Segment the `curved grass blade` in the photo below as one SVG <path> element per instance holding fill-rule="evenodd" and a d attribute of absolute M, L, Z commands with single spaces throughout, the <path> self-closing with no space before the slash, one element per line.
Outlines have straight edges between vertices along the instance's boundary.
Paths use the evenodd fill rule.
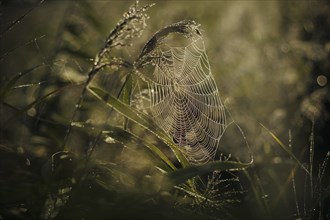
<path fill-rule="evenodd" d="M 129 105 L 131 100 L 132 87 L 133 83 L 132 76 L 133 75 L 129 74 L 126 79 L 122 89 L 120 92 L 119 100 L 123 102 L 125 104 Z"/>
<path fill-rule="evenodd" d="M 34 106 L 44 101 L 53 95 L 62 91 L 68 88 L 74 87 L 78 85 L 73 85 L 69 84 L 71 85 L 67 85 L 54 90 L 50 92 L 36 100 L 31 103 L 19 111 L 24 112 L 28 110 Z"/>
<path fill-rule="evenodd" d="M 171 183 L 175 185 L 183 183 L 188 180 L 196 176 L 199 176 L 216 170 L 229 171 L 233 171 L 242 170 L 247 168 L 253 163 L 252 159 L 249 163 L 244 163 L 233 161 L 215 161 L 211 162 L 201 165 L 196 165 L 180 169 L 175 171 L 168 174 L 168 178 L 170 179 Z"/>
<path fill-rule="evenodd" d="M 118 112 L 124 116 L 138 124 L 140 126 L 146 129 L 167 145 L 172 150 L 183 167 L 187 167 L 191 165 L 190 164 L 187 159 L 180 150 L 173 142 L 164 131 L 163 131 L 147 116 L 131 107 L 131 106 L 125 104 L 117 99 L 111 95 L 100 89 L 95 87 L 88 87 L 88 91 L 93 95 L 100 100 L 105 102 L 109 106 L 113 108 Z"/>
<path fill-rule="evenodd" d="M 292 158 L 304 171 L 310 175 L 311 174 L 303 165 L 296 156 L 292 153 L 291 149 L 287 146 L 272 132 L 266 127 L 262 124 L 260 122 L 260 124 L 271 136 L 280 146 L 280 147 L 288 153 Z"/>
<path fill-rule="evenodd" d="M 50 97 L 68 88 L 70 88 L 78 85 L 67 85 L 60 88 L 54 90 L 32 102 L 23 108 L 21 109 L 15 109 L 18 111 L 11 117 L 14 117 L 27 111 L 36 105 L 39 105 L 37 104 L 41 103 L 46 100 Z M 9 121 L 11 118 L 8 119 L 8 120 Z M 7 105 L 10 106 L 12 105 Z"/>
<path fill-rule="evenodd" d="M 149 143 L 130 132 L 118 127 L 115 127 L 111 126 L 110 129 L 109 133 L 110 135 L 109 136 L 113 138 L 119 142 L 124 144 L 125 146 L 128 140 L 129 141 L 133 144 L 141 144 L 145 146 L 147 148 L 154 154 L 160 158 L 165 164 L 173 170 L 176 170 L 176 168 L 166 155 L 157 147 L 153 144 Z"/>
<path fill-rule="evenodd" d="M 107 126 L 106 130 L 89 126 L 89 124 L 86 124 L 82 122 L 76 122 L 72 123 L 78 128 L 86 130 L 87 128 L 88 132 L 93 132 L 97 131 L 98 134 L 101 134 L 103 139 L 107 142 L 105 139 L 110 138 L 127 147 L 132 146 L 142 145 L 143 146 L 151 152 L 153 156 L 155 156 L 161 159 L 167 166 L 165 170 L 164 171 L 165 173 L 170 172 L 177 169 L 167 156 L 158 148 L 153 144 L 146 141 L 140 138 L 136 135 L 133 133 L 123 129 L 119 127 L 108 125 Z"/>
<path fill-rule="evenodd" d="M 119 100 L 120 100 L 125 104 L 130 105 L 131 99 L 132 88 L 133 84 L 132 75 L 130 74 L 128 75 L 127 75 L 126 79 L 121 91 L 120 92 Z M 124 123 L 124 128 L 126 129 L 128 125 L 128 121 L 127 118 L 125 118 Z"/>

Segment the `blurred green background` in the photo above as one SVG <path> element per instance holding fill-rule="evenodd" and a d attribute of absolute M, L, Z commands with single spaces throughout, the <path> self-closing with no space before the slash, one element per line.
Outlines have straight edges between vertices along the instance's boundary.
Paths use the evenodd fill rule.
<path fill-rule="evenodd" d="M 184 19 L 191 19 L 200 23 L 212 71 L 218 86 L 221 98 L 233 118 L 242 128 L 253 153 L 255 172 L 259 177 L 275 218 L 293 219 L 296 207 L 288 179 L 290 168 L 290 158 L 262 127 L 260 123 L 271 130 L 287 145 L 291 138 L 292 150 L 303 163 L 309 163 L 310 137 L 314 131 L 315 153 L 314 166 L 318 168 L 330 148 L 330 95 L 329 91 L 330 67 L 330 1 L 183 1 L 141 1 L 140 5 L 155 2 L 156 4 L 148 13 L 147 27 L 140 38 L 135 40 L 133 46 L 114 52 L 130 61 L 134 61 L 149 38 L 158 30 L 165 26 Z M 35 160 L 35 172 L 40 174 L 40 164 L 44 164 L 52 154 L 58 151 L 66 130 L 58 124 L 48 125 L 46 120 L 68 124 L 81 90 L 74 86 L 51 99 L 27 110 L 26 115 L 17 116 L 11 105 L 20 109 L 56 88 L 83 82 L 91 65 L 91 60 L 103 46 L 104 40 L 128 8 L 135 1 L 46 1 L 38 6 L 38 1 L 18 1 L 1 1 L 1 74 L 1 87 L 19 73 L 39 64 L 48 63 L 22 78 L 5 98 L 0 109 L 1 140 L 0 144 L 17 152 L 21 151 L 27 153 L 29 158 Z M 218 150 L 241 158 L 248 156 L 248 150 L 243 138 L 234 126 L 229 126 Z M 117 94 L 124 77 L 114 75 L 115 70 L 106 70 L 95 80 L 113 94 Z M 107 115 L 103 106 L 94 103 L 95 109 L 81 112 L 81 120 L 86 122 L 101 123 Z M 79 152 L 85 152 L 90 137 L 74 130 L 69 142 L 73 149 Z M 100 145 L 93 157 L 109 161 L 117 161 L 116 151 Z M 241 208 L 248 217 L 261 218 L 258 211 L 253 209 L 253 200 L 248 192 L 244 200 L 250 205 Z M 135 153 L 128 153 L 121 160 L 125 160 L 138 170 L 136 163 L 145 168 L 149 162 L 138 161 Z M 304 198 L 304 177 L 301 170 L 297 180 L 298 201 L 301 205 Z M 7 30 L 9 25 L 33 7 L 34 8 L 20 23 Z M 1 167 L 13 163 L 4 153 Z M 114 116 L 107 119 L 110 124 L 118 123 L 118 119 Z M 324 182 L 329 181 L 330 175 L 327 171 Z"/>

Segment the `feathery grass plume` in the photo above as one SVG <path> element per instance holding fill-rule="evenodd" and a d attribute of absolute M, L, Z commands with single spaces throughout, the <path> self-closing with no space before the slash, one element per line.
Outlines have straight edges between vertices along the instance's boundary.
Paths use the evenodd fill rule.
<path fill-rule="evenodd" d="M 290 129 L 289 144 L 282 142 L 281 129 L 275 134 L 266 128 L 268 135 L 279 145 L 281 149 L 270 148 L 272 140 L 259 145 L 259 140 L 253 142 L 254 162 L 248 141 L 262 137 L 253 117 L 246 121 L 246 116 L 252 109 L 258 117 L 266 117 L 278 125 L 288 112 L 282 104 L 302 93 L 296 91 L 303 83 L 295 67 L 306 69 L 304 65 L 294 66 L 296 49 L 291 42 L 292 37 L 275 40 L 278 33 L 281 37 L 284 32 L 276 31 L 270 40 L 265 35 L 269 26 L 262 27 L 262 14 L 258 13 L 259 7 L 249 5 L 246 14 L 244 5 L 235 6 L 224 13 L 223 21 L 211 18 L 213 3 L 186 10 L 185 4 L 171 3 L 162 3 L 165 7 L 180 6 L 168 14 L 167 20 L 171 20 L 177 11 L 182 9 L 187 12 L 174 17 L 193 16 L 195 12 L 205 12 L 200 21 L 212 30 L 209 35 L 210 55 L 207 59 L 204 43 L 206 36 L 202 36 L 199 24 L 190 19 L 163 26 L 140 47 L 137 39 L 146 29 L 147 11 L 153 4 L 141 7 L 135 2 L 121 18 L 117 13 L 120 7 L 127 7 L 121 2 L 108 2 L 78 1 L 60 4 L 55 13 L 63 16 L 52 19 L 48 11 L 54 8 L 54 4 L 43 4 L 40 10 L 26 12 L 24 8 L 12 9 L 13 4 L 23 1 L 28 9 L 40 0 L 5 1 L 4 5 L 12 15 L 12 24 L 4 26 L 0 40 L 17 43 L 7 47 L 0 57 L 0 62 L 5 66 L 0 88 L 0 120 L 4 126 L 0 126 L 0 219 L 188 219 L 192 220 L 209 219 L 281 219 L 285 218 L 324 219 L 328 218 L 330 192 L 328 167 L 330 152 L 319 162 L 320 151 L 317 129 L 311 131 L 308 148 L 295 148 L 296 142 L 301 142 Z M 228 97 L 243 106 L 238 121 L 246 123 L 243 128 L 249 132 L 247 137 L 227 108 L 218 102 L 216 84 L 217 74 L 212 81 L 209 61 L 220 62 L 215 67 L 227 91 L 235 91 Z M 323 114 L 323 101 L 327 99 L 327 87 L 324 86 L 302 101 L 301 109 L 307 118 L 320 118 Z M 195 145 L 187 142 L 197 137 L 203 147 L 202 153 L 210 156 L 195 158 L 181 150 Z M 279 101 L 269 85 L 281 88 L 278 83 L 285 82 L 294 85 L 286 95 L 292 98 Z M 278 115 L 263 116 L 271 112 L 259 111 L 256 103 L 266 104 L 279 103 L 280 111 Z M 212 139 L 225 132 L 219 143 L 221 147 L 214 156 Z M 259 99 L 254 102 L 250 98 L 251 85 L 256 87 Z M 274 67 L 287 68 L 291 68 L 278 78 L 272 78 L 277 72 Z M 315 21 L 303 25 L 310 35 L 317 26 Z M 108 34 L 109 23 L 116 15 L 120 20 Z M 245 146 L 249 149 L 250 162 L 241 162 L 240 157 L 246 153 Z M 158 16 L 150 21 L 153 28 L 163 16 L 160 8 Z M 164 99 L 165 93 L 177 98 L 171 103 Z M 51 26 L 42 21 L 39 29 L 40 16 L 46 16 Z M 23 66 L 33 67 L 24 71 L 9 71 Z M 37 54 L 32 58 L 20 59 L 35 53 L 29 50 L 36 49 Z M 285 50 L 285 64 L 281 63 L 279 57 Z M 17 28 L 22 28 L 22 36 L 15 36 Z M 165 111 L 175 117 L 160 117 Z M 285 45 L 269 45 L 284 40 Z M 184 111 L 178 113 L 177 109 L 183 106 Z M 222 150 L 230 156 L 219 155 Z M 15 14 L 24 9 L 21 17 Z M 271 10 L 264 8 L 265 16 Z M 277 13 L 287 11 L 272 9 Z M 308 154 L 306 162 L 301 159 Z M 234 78 L 228 81 L 228 75 Z M 249 70 L 259 70 L 253 73 Z"/>
<path fill-rule="evenodd" d="M 190 20 L 184 20 L 167 26 L 163 28 L 154 34 L 154 36 L 146 43 L 141 52 L 137 61 L 137 67 L 144 64 L 141 63 L 143 59 L 147 55 L 157 48 L 168 35 L 171 34 L 175 33 L 182 34 L 188 38 L 193 36 L 193 34 L 197 34 L 201 36 L 200 30 L 197 28 L 201 25 L 194 22 L 196 21 Z"/>
<path fill-rule="evenodd" d="M 138 0 L 134 5 L 129 8 L 128 12 L 125 12 L 122 19 L 117 23 L 116 27 L 112 30 L 107 38 L 106 38 L 104 46 L 98 53 L 94 58 L 93 65 L 91 69 L 88 74 L 88 77 L 84 85 L 83 89 L 77 102 L 76 107 L 72 115 L 69 126 L 66 132 L 62 147 L 64 149 L 66 149 L 66 143 L 72 128 L 72 124 L 76 119 L 76 115 L 81 106 L 89 84 L 97 73 L 103 68 L 107 66 L 117 66 L 132 67 L 129 63 L 119 58 L 106 59 L 110 52 L 112 48 L 120 46 L 128 46 L 128 42 L 132 39 L 141 35 L 146 25 L 145 22 L 148 17 L 146 11 L 154 5 L 152 4 L 147 5 L 141 8 L 138 8 Z"/>

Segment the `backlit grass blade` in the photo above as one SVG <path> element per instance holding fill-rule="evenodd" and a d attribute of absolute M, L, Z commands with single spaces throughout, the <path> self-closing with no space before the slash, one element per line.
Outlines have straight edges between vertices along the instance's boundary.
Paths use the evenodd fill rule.
<path fill-rule="evenodd" d="M 146 141 L 140 138 L 134 134 L 128 131 L 122 129 L 122 128 L 110 126 L 109 136 L 120 142 L 124 144 L 129 141 L 129 142 L 133 144 L 138 145 L 142 144 L 143 145 L 147 148 L 154 154 L 157 156 L 169 166 L 172 170 L 176 170 L 176 168 L 166 155 L 157 147 L 153 144 L 149 143 Z"/>
<path fill-rule="evenodd" d="M 73 85 L 69 84 L 71 85 L 67 85 L 54 90 L 41 97 L 36 100 L 32 102 L 28 105 L 19 111 L 24 112 L 28 110 L 34 106 L 44 101 L 50 97 L 56 94 L 57 93 L 62 92 L 63 90 L 77 86 L 79 85 Z"/>
<path fill-rule="evenodd" d="M 117 99 L 111 95 L 100 89 L 95 87 L 91 87 L 87 90 L 100 100 L 105 102 L 109 106 L 113 108 L 118 112 L 124 116 L 131 120 L 140 126 L 146 129 L 171 148 L 171 149 L 175 154 L 177 158 L 183 167 L 191 166 L 186 158 L 183 154 L 168 136 L 165 132 L 160 129 L 148 116 L 138 111 L 130 106 L 125 104 Z"/>
<path fill-rule="evenodd" d="M 128 75 L 127 76 L 125 82 L 121 91 L 120 92 L 119 100 L 121 100 L 124 104 L 129 105 L 130 105 L 131 100 L 131 96 L 133 84 L 132 75 L 130 74 Z M 124 127 L 126 130 L 128 123 L 127 118 L 125 118 L 124 123 Z"/>
<path fill-rule="evenodd" d="M 249 167 L 252 163 L 254 161 L 250 160 L 252 161 L 248 163 L 244 163 L 233 161 L 215 161 L 211 162 L 201 165 L 195 165 L 177 170 L 168 174 L 168 176 L 171 182 L 175 184 L 175 185 L 183 183 L 188 180 L 196 176 L 200 176 L 201 175 L 206 174 L 215 170 L 228 171 L 235 171 L 245 169 Z"/>
<path fill-rule="evenodd" d="M 26 106 L 21 109 L 17 109 L 17 108 L 8 104 L 8 106 L 18 111 L 13 115 L 16 116 L 25 112 L 26 112 L 33 107 L 43 102 L 52 96 L 56 94 L 61 92 L 66 89 L 69 88 L 76 86 L 79 86 L 77 85 L 67 85 L 62 87 L 61 87 L 52 91 L 41 97 L 40 97 Z M 11 118 L 7 119 L 10 120 Z"/>
<path fill-rule="evenodd" d="M 262 124 L 260 122 L 260 124 L 271 136 L 280 146 L 283 150 L 285 150 L 296 163 L 306 172 L 310 175 L 310 173 L 302 164 L 296 156 L 292 153 L 291 149 L 287 146 L 272 132 L 266 127 Z"/>

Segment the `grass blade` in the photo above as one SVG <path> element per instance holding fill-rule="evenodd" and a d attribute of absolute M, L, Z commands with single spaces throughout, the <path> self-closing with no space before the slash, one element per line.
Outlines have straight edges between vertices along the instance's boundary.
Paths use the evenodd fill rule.
<path fill-rule="evenodd" d="M 149 143 L 130 132 L 118 127 L 115 127 L 111 126 L 110 129 L 109 136 L 110 136 L 119 142 L 123 143 L 125 145 L 126 142 L 129 141 L 136 145 L 138 144 L 142 144 L 143 145 L 147 148 L 154 154 L 160 158 L 161 160 L 165 162 L 165 164 L 173 170 L 176 170 L 176 168 L 167 156 L 157 147 L 153 144 Z"/>
<path fill-rule="evenodd" d="M 0 37 L 1 39 L 4 35 L 6 33 L 11 30 L 14 26 L 18 24 L 27 16 L 37 7 L 45 1 L 43 0 L 41 0 L 37 5 L 31 8 L 22 15 L 13 21 L 12 22 L 4 31 L 0 33 Z"/>
<path fill-rule="evenodd" d="M 268 213 L 266 212 L 267 210 L 266 204 L 263 202 L 262 197 L 263 197 L 262 193 L 260 189 L 261 188 L 259 184 L 261 183 L 255 180 L 258 174 L 253 174 L 254 178 L 251 176 L 247 170 L 245 170 L 243 171 L 249 182 L 252 189 L 252 191 L 256 200 L 258 208 L 257 209 L 260 213 L 262 216 L 261 220 L 262 219 L 268 219 L 267 217 Z"/>
<path fill-rule="evenodd" d="M 184 182 L 196 176 L 198 176 L 211 172 L 215 170 L 230 171 L 235 171 L 245 169 L 251 165 L 253 161 L 251 160 L 252 161 L 248 163 L 244 163 L 233 161 L 215 161 L 211 162 L 201 165 L 196 165 L 180 169 L 168 174 L 170 181 L 176 185 Z"/>
<path fill-rule="evenodd" d="M 35 70 L 43 66 L 47 65 L 49 64 L 40 64 L 26 70 L 26 71 L 18 73 L 17 75 L 10 80 L 9 81 L 0 91 L 0 102 L 2 102 L 5 97 L 11 89 L 16 83 L 19 79 L 29 73 L 30 73 Z"/>
<path fill-rule="evenodd" d="M 280 146 L 280 147 L 288 153 L 292 158 L 304 171 L 310 175 L 310 173 L 302 164 L 296 156 L 292 153 L 290 148 L 283 143 L 277 136 L 266 127 L 262 124 L 260 122 L 260 124 L 271 136 Z"/>
<path fill-rule="evenodd" d="M 88 90 L 90 93 L 100 100 L 104 102 L 109 106 L 113 108 L 118 112 L 127 118 L 133 121 L 140 126 L 144 128 L 156 136 L 160 140 L 166 144 L 172 150 L 183 167 L 187 167 L 191 165 L 190 164 L 187 159 L 180 150 L 173 142 L 164 131 L 161 130 L 151 119 L 151 118 L 138 111 L 130 106 L 125 104 L 117 99 L 111 95 L 100 89 L 95 87 L 89 87 Z"/>
<path fill-rule="evenodd" d="M 310 147 L 309 151 L 310 155 L 309 154 L 310 158 L 309 157 L 310 161 L 310 184 L 311 194 L 311 198 L 313 198 L 313 190 L 314 186 L 313 181 L 313 168 L 314 152 L 314 120 L 312 120 L 312 129 L 310 137 Z"/>
<path fill-rule="evenodd" d="M 23 108 L 21 109 L 16 109 L 16 108 L 10 105 L 5 103 L 7 105 L 12 108 L 14 108 L 18 111 L 11 117 L 16 117 L 16 116 L 21 114 L 27 111 L 33 107 L 46 100 L 50 97 L 56 94 L 61 92 L 66 89 L 69 88 L 76 86 L 80 86 L 78 85 L 68 85 L 61 87 L 52 91 L 41 97 L 32 102 Z M 10 118 L 6 120 L 10 121 L 12 119 Z"/>
<path fill-rule="evenodd" d="M 131 99 L 132 90 L 133 84 L 132 75 L 130 74 L 128 75 L 127 76 L 125 82 L 121 91 L 120 92 L 119 100 L 121 100 L 124 104 L 129 105 L 130 105 Z M 127 129 L 128 123 L 127 118 L 125 118 L 124 123 L 124 128 Z"/>

